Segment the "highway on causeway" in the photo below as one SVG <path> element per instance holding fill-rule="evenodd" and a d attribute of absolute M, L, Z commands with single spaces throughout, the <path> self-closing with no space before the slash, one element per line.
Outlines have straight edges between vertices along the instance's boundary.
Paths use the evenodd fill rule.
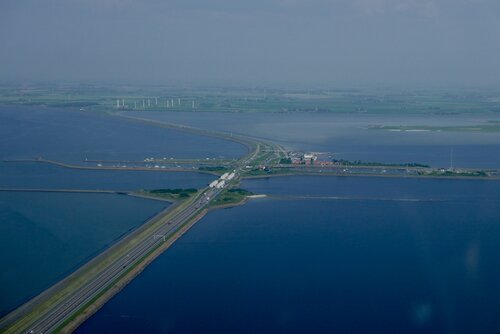
<path fill-rule="evenodd" d="M 240 137 L 239 141 L 244 142 L 249 149 L 248 154 L 239 160 L 230 178 L 224 180 L 224 175 L 219 179 L 224 181 L 218 186 L 207 187 L 199 191 L 195 196 L 169 208 L 152 218 L 136 231 L 113 246 L 107 251 L 100 255 L 76 272 L 74 277 L 69 277 L 0 320 L 0 332 L 5 333 L 37 333 L 69 332 L 73 330 L 96 310 L 95 305 L 99 306 L 117 292 L 150 262 L 170 245 L 201 217 L 207 212 L 211 203 L 220 193 L 238 183 L 241 175 L 249 165 L 256 164 L 261 157 L 262 152 L 279 152 L 270 155 L 280 158 L 280 154 L 284 151 L 280 146 L 248 138 Z M 230 138 L 235 141 L 235 135 Z M 95 309 L 91 310 L 92 305 Z"/>
<path fill-rule="evenodd" d="M 69 317 L 88 303 L 101 292 L 126 273 L 129 268 L 134 264 L 140 261 L 153 250 L 175 233 L 184 223 L 195 216 L 197 212 L 205 208 L 213 197 L 220 193 L 223 189 L 207 189 L 194 202 L 152 233 L 151 237 L 136 245 L 128 254 L 117 259 L 113 264 L 109 266 L 68 297 L 53 305 L 52 309 L 43 316 L 31 324 L 24 332 L 27 333 L 50 333 L 59 328 L 64 322 Z"/>

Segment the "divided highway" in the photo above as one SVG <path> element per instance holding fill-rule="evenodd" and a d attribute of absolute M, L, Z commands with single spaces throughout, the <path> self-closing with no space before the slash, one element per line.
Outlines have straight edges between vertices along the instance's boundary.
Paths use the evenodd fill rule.
<path fill-rule="evenodd" d="M 198 212 L 206 208 L 210 201 L 220 193 L 223 189 L 206 188 L 190 205 L 176 215 L 171 219 L 163 223 L 146 238 L 135 246 L 125 255 L 118 258 L 110 265 L 93 277 L 85 284 L 68 296 L 55 303 L 44 315 L 35 320 L 21 332 L 26 333 L 51 333 L 58 329 L 69 318 L 83 307 L 85 307 L 104 291 L 115 283 L 120 278 L 124 276 L 134 264 L 138 264 L 148 255 L 176 233 L 179 231 L 180 227 L 196 216 Z"/>
<path fill-rule="evenodd" d="M 135 232 L 92 261 L 67 279 L 6 316 L 0 320 L 0 333 L 52 333 L 62 330 L 66 332 L 72 330 L 67 325 L 86 310 L 108 291 L 112 295 L 117 292 L 112 290 L 119 283 L 128 282 L 123 280 L 133 270 L 141 269 L 151 258 L 150 256 L 166 242 L 172 242 L 182 234 L 189 225 L 199 218 L 207 211 L 210 204 L 221 192 L 237 183 L 242 173 L 244 173 L 248 165 L 262 163 L 262 159 L 269 156 L 266 152 L 277 152 L 272 154 L 278 161 L 283 151 L 279 146 L 240 136 L 231 136 L 230 139 L 242 143 L 249 149 L 249 153 L 237 162 L 234 171 L 229 179 L 220 179 L 218 187 L 208 187 L 202 190 L 194 197 L 154 217 Z M 198 134 L 228 138 L 225 134 L 191 128 L 181 128 Z M 148 124 L 166 127 L 173 127 L 174 125 L 149 121 Z M 71 325 L 78 325 L 85 318 L 81 318 Z"/>

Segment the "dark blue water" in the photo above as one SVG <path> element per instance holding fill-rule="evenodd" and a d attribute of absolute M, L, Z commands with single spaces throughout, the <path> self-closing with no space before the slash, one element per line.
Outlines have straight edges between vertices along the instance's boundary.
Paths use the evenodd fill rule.
<path fill-rule="evenodd" d="M 91 160 L 142 160 L 148 157 L 159 158 L 163 157 L 192 158 L 219 157 L 232 158 L 244 155 L 246 151 L 245 147 L 236 143 L 214 138 L 202 137 L 174 130 L 155 127 L 102 114 L 88 113 L 67 109 L 55 109 L 39 107 L 0 106 L 0 159 L 33 158 L 40 156 L 49 159 L 80 162 L 87 158 Z"/>
<path fill-rule="evenodd" d="M 140 225 L 156 212 L 168 206 L 165 202 L 148 200 L 120 195 L 96 194 L 29 193 L 0 192 L 0 261 L 2 268 L 0 272 L 0 315 L 15 307 L 49 287 L 110 245 L 119 237 Z"/>
<path fill-rule="evenodd" d="M 81 170 L 64 168 L 43 163 L 4 163 L 0 162 L 0 188 L 18 188 L 67 189 L 131 190 L 146 189 L 173 188 L 200 188 L 204 187 L 213 180 L 216 176 L 198 173 L 146 171 L 147 172 L 116 170 L 117 171 L 95 170 Z"/>
<path fill-rule="evenodd" d="M 472 127 L 486 123 L 492 120 L 500 120 L 500 115 L 488 114 L 433 115 L 398 114 L 394 115 L 388 114 L 308 113 L 299 112 L 289 113 L 260 113 L 146 112 L 129 112 L 130 114 L 142 117 L 243 134 L 270 139 L 281 144 L 290 149 L 320 152 L 331 152 L 335 158 L 341 159 L 371 161 L 391 163 L 403 163 L 414 162 L 427 164 L 437 167 L 450 167 L 450 153 L 453 148 L 453 163 L 454 167 L 500 168 L 500 133 L 494 133 L 467 131 L 395 132 L 369 129 L 372 125 L 401 126 L 459 126 Z"/>
<path fill-rule="evenodd" d="M 359 199 L 258 199 L 237 208 L 213 211 L 82 326 L 78 333 L 313 333 L 498 333 L 500 305 L 498 245 L 500 241 L 500 189 L 497 182 L 454 180 L 403 180 L 399 183 L 392 179 L 310 177 L 288 179 L 288 194 L 326 196 L 350 195 Z M 283 183 L 287 178 L 277 178 L 270 181 L 245 181 L 244 187 L 266 193 L 283 194 Z M 406 198 L 421 199 L 417 201 L 400 200 Z M 380 193 L 382 200 L 373 199 Z"/>

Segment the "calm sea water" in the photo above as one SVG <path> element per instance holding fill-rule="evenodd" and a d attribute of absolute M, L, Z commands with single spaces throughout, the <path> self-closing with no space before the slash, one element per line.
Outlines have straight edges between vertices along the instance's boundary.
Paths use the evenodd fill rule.
<path fill-rule="evenodd" d="M 245 155 L 246 149 L 243 145 L 214 138 L 202 137 L 173 130 L 155 127 L 106 115 L 100 115 L 93 113 L 88 113 L 67 109 L 58 109 L 38 107 L 6 106 L 0 106 L 0 159 L 34 158 L 40 156 L 45 158 L 75 162 L 81 162 L 87 158 L 91 160 L 106 159 L 110 160 L 115 159 L 142 160 L 148 157 L 203 158 L 208 157 L 215 158 L 219 157 L 233 158 Z"/>
<path fill-rule="evenodd" d="M 133 115 L 201 127 L 265 138 L 278 142 L 290 149 L 333 153 L 333 158 L 342 159 L 398 163 L 415 162 L 429 164 L 436 167 L 448 167 L 450 163 L 450 153 L 453 148 L 453 163 L 455 167 L 500 168 L 500 133 L 462 132 L 393 132 L 369 129 L 371 125 L 403 126 L 464 126 L 473 127 L 493 120 L 500 121 L 500 115 L 491 114 L 429 115 L 399 114 L 395 115 L 373 114 L 319 113 L 296 112 L 292 113 L 240 113 L 166 112 L 129 112 Z"/>
<path fill-rule="evenodd" d="M 278 197 L 255 200 L 236 208 L 213 211 L 82 326 L 77 333 L 263 333 L 498 333 L 500 302 L 498 251 L 500 236 L 500 186 L 493 181 L 351 178 L 331 177 L 288 177 L 269 180 L 244 181 L 243 187 L 261 193 L 271 193 Z M 322 196 L 322 199 L 303 199 L 290 196 Z"/>
<path fill-rule="evenodd" d="M 103 194 L 84 194 L 0 192 L 0 262 L 2 266 L 0 273 L 0 316 L 46 289 L 99 253 L 121 236 L 140 225 L 155 213 L 167 207 L 168 203 L 124 196 Z"/>

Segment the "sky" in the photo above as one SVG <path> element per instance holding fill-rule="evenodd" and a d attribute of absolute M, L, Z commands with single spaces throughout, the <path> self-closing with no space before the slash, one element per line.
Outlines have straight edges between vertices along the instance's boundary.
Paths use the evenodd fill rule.
<path fill-rule="evenodd" d="M 300 86 L 399 85 L 486 86 L 500 84 L 500 1 L 495 0 L 45 0 L 0 0 L 0 83 L 17 82 L 50 82 L 171 85 L 199 84 Z"/>

